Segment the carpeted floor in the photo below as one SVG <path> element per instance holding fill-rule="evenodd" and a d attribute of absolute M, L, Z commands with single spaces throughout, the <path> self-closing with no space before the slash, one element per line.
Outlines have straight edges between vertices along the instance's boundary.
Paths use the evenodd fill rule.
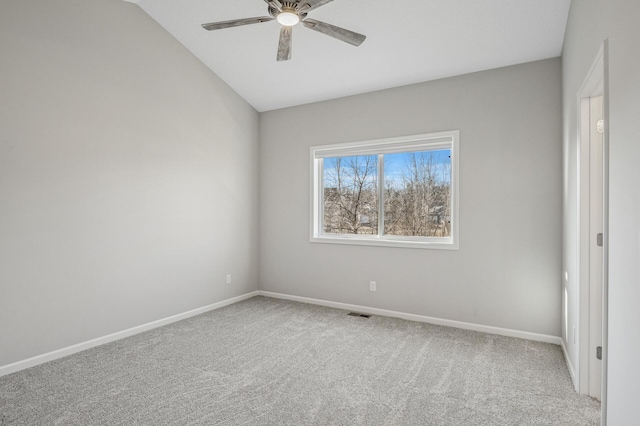
<path fill-rule="evenodd" d="M 511 425 L 599 425 L 600 403 L 575 393 L 559 346 L 384 317 L 363 318 L 350 316 L 345 311 L 262 297 L 257 297 L 221 309 L 0 378 L 0 425 L 186 425 Z"/>

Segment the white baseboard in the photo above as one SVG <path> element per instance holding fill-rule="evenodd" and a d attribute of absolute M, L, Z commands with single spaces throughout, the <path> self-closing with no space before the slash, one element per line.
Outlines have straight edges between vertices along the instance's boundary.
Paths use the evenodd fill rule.
<path fill-rule="evenodd" d="M 32 367 L 60 358 L 98 346 L 166 325 L 201 314 L 210 311 L 218 309 L 259 295 L 259 292 L 255 291 L 249 293 L 179 314 L 114 333 L 50 352 L 0 367 L 0 377 L 28 368 Z"/>
<path fill-rule="evenodd" d="M 561 346 L 564 356 L 567 367 L 575 390 L 579 393 L 578 387 L 578 383 L 577 378 L 574 367 L 565 344 L 564 340 L 561 339 Z"/>
<path fill-rule="evenodd" d="M 369 314 L 399 318 L 417 322 L 421 322 L 469 330 L 493 334 L 561 345 L 562 341 L 560 337 L 510 329 L 496 327 L 431 317 L 362 306 L 343 303 L 277 293 L 259 290 L 257 293 L 263 296 L 312 304 Z"/>
<path fill-rule="evenodd" d="M 186 312 L 94 339 L 0 367 L 0 377 L 95 347 L 166 325 L 245 300 L 259 295 L 263 296 L 312 304 L 376 315 L 399 318 L 418 322 L 422 322 L 487 333 L 550 343 L 560 345 L 564 352 L 572 379 L 575 385 L 575 374 L 563 343 L 560 337 L 502 328 L 457 321 L 387 310 L 356 305 L 264 291 L 254 291 L 249 293 Z"/>

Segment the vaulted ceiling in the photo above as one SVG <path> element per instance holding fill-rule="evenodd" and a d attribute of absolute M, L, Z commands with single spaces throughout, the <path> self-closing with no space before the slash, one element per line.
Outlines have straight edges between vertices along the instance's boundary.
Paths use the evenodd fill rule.
<path fill-rule="evenodd" d="M 205 31 L 200 24 L 250 17 L 268 16 L 268 5 L 262 0 L 127 0 L 137 4 L 255 108 L 259 111 L 265 111 L 516 64 L 561 56 L 570 0 L 334 0 L 310 12 L 308 17 L 342 27 L 368 36 L 363 44 L 355 47 L 300 25 L 293 27 L 292 60 L 279 62 L 275 61 L 281 24 L 275 21 L 212 31 Z"/>

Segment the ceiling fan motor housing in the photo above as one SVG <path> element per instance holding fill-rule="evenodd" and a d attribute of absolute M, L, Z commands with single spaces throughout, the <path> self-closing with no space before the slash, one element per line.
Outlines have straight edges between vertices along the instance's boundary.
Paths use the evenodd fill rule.
<path fill-rule="evenodd" d="M 277 16 L 282 13 L 292 13 L 298 16 L 301 21 L 307 17 L 307 13 L 301 13 L 297 10 L 298 6 L 298 2 L 288 2 L 284 1 L 286 2 L 281 2 L 282 6 L 282 10 L 279 10 L 271 6 L 268 6 L 268 13 L 273 17 L 277 19 Z"/>

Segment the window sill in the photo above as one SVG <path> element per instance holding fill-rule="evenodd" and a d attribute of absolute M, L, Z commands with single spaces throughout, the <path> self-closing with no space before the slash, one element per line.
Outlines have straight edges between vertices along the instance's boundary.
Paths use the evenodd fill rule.
<path fill-rule="evenodd" d="M 339 236 L 314 236 L 310 238 L 310 243 L 336 244 L 368 246 L 389 247 L 402 248 L 425 249 L 450 250 L 459 250 L 458 243 L 451 238 L 444 238 L 440 240 L 431 239 L 433 240 L 418 239 L 414 240 L 408 239 L 399 239 L 371 237 L 361 238 L 363 237 Z"/>

